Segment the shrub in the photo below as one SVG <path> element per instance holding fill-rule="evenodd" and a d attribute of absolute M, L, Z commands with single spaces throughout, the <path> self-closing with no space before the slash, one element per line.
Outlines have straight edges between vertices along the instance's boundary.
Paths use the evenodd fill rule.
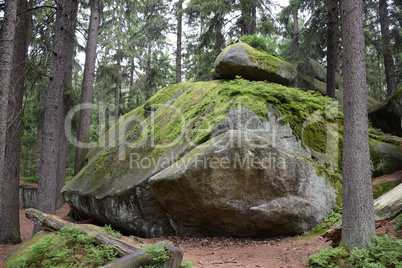
<path fill-rule="evenodd" d="M 327 214 L 324 218 L 321 223 L 314 227 L 310 232 L 310 233 L 315 234 L 323 233 L 326 230 L 330 228 L 340 222 L 341 222 L 342 218 L 342 208 L 341 206 L 337 206 Z"/>
<path fill-rule="evenodd" d="M 165 262 L 169 259 L 170 255 L 169 251 L 166 248 L 166 247 L 165 243 L 161 241 L 154 244 L 151 244 L 144 246 L 145 252 L 152 257 L 153 260 L 157 262 L 157 264 L 149 266 L 145 266 L 148 268 L 153 268 L 157 267 Z"/>
<path fill-rule="evenodd" d="M 344 247 L 332 248 L 328 248 L 321 250 L 321 252 L 310 256 L 307 265 L 314 267 L 359 267 L 363 268 L 368 267 L 374 267 L 395 268 L 402 267 L 402 240 L 384 235 L 384 236 L 376 238 L 376 242 L 371 244 L 366 248 L 360 249 L 354 249 L 349 252 Z"/>
<path fill-rule="evenodd" d="M 253 34 L 254 35 L 246 35 L 242 36 L 239 40 L 253 47 L 262 51 L 264 51 L 272 55 L 276 55 L 275 49 L 276 47 L 276 43 L 272 40 L 264 38 L 264 37 Z"/>
<path fill-rule="evenodd" d="M 104 229 L 107 233 L 107 235 L 117 238 L 121 238 L 122 236 L 122 234 L 118 231 L 114 230 L 111 226 L 112 225 L 106 225 L 101 228 Z"/>

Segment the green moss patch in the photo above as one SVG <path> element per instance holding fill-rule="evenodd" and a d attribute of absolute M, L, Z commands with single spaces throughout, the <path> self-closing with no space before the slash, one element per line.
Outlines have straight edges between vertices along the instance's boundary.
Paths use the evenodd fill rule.
<path fill-rule="evenodd" d="M 388 181 L 382 182 L 375 184 L 372 186 L 373 192 L 373 198 L 376 199 L 378 198 L 387 192 L 391 190 L 400 184 L 400 181 L 398 180 L 396 181 Z"/>
<path fill-rule="evenodd" d="M 23 245 L 7 262 L 6 267 L 82 267 L 83 262 L 86 267 L 99 267 L 118 258 L 113 246 L 109 245 L 97 246 L 93 244 L 91 237 L 84 235 L 81 229 L 74 227 L 65 227 L 57 233 L 40 233 Z"/>

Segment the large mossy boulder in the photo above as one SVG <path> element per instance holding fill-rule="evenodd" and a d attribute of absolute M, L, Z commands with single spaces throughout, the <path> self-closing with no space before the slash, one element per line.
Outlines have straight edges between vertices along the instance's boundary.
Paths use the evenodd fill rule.
<path fill-rule="evenodd" d="M 228 82 L 218 81 L 176 84 L 161 90 L 143 105 L 121 117 L 111 129 L 100 139 L 97 147 L 92 149 L 87 157 L 87 164 L 63 190 L 63 196 L 77 215 L 83 218 L 91 218 L 125 232 L 146 237 L 154 237 L 176 234 L 209 235 L 263 236 L 300 233 L 308 230 L 319 222 L 332 207 L 341 202 L 339 172 L 342 166 L 342 114 L 333 100 L 313 91 L 304 91 L 272 83 L 248 81 L 244 79 L 236 79 Z M 372 157 L 378 167 L 385 158 L 374 143 L 381 142 L 390 143 L 378 136 L 372 136 Z M 216 166 L 216 163 L 229 164 L 228 168 Z M 231 167 L 230 163 L 239 163 L 238 167 Z M 197 165 L 206 162 L 207 167 Z"/>
<path fill-rule="evenodd" d="M 333 140 L 331 145 L 325 132 L 328 124 L 337 125 L 342 119 L 331 99 L 314 92 L 307 92 L 273 83 L 253 82 L 242 79 L 236 79 L 229 82 L 216 81 L 178 84 L 162 89 L 142 106 L 125 115 L 100 139 L 98 147 L 92 149 L 87 157 L 88 162 L 75 178 L 63 189 L 63 196 L 77 215 L 83 218 L 92 218 L 103 223 L 112 224 L 114 228 L 136 235 L 151 237 L 175 234 L 209 235 L 264 236 L 299 233 L 307 230 L 317 224 L 334 205 L 340 202 L 340 179 L 335 173 L 340 157 L 332 153 L 332 145 L 338 146 L 338 140 Z M 194 152 L 200 151 L 208 159 L 216 154 L 221 155 L 214 148 L 216 142 L 226 141 L 230 133 L 250 134 L 251 141 L 241 138 L 242 146 L 237 142 L 229 150 L 232 158 L 222 161 L 233 161 L 237 155 L 254 155 L 255 161 L 276 154 L 285 160 L 287 169 L 279 170 L 262 167 L 254 169 L 246 165 L 233 170 L 205 169 L 192 170 L 191 165 L 183 167 L 182 163 L 191 163 Z M 165 195 L 162 185 L 169 181 L 171 171 L 181 177 L 171 181 L 171 188 L 182 187 L 176 191 L 184 193 L 185 197 L 178 194 Z M 208 204 L 207 199 L 216 199 L 216 204 Z M 250 144 L 261 144 L 260 148 L 250 148 Z M 197 184 L 205 183 L 196 194 Z M 174 166 L 179 163 L 179 169 L 174 172 Z M 325 167 L 334 168 L 333 172 L 328 171 Z M 209 209 L 215 206 L 214 215 Z M 192 218 L 203 219 L 190 222 Z M 321 153 L 313 156 L 315 150 Z M 193 199 L 193 203 L 186 202 Z"/>
<path fill-rule="evenodd" d="M 402 137 L 402 87 L 397 92 L 392 95 L 387 101 L 379 105 L 372 108 L 369 112 L 369 118 L 371 121 L 373 126 L 379 128 L 386 133 L 389 133 L 397 136 Z"/>

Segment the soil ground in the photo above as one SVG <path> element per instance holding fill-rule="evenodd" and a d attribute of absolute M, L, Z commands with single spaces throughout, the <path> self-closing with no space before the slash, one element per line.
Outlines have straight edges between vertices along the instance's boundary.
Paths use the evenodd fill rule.
<path fill-rule="evenodd" d="M 211 267 L 224 268 L 240 267 L 249 268 L 256 267 L 279 268 L 294 268 L 305 267 L 305 259 L 310 255 L 316 253 L 321 249 L 329 247 L 330 243 L 325 241 L 321 236 L 309 237 L 284 237 L 263 239 L 263 240 L 256 239 L 216 238 L 197 238 L 167 237 L 155 239 L 140 239 L 148 243 L 153 243 L 160 240 L 170 240 L 184 252 L 184 258 L 190 259 L 195 267 L 203 267 L 207 268 Z M 24 209 L 20 209 L 20 223 L 21 239 L 24 241 L 31 237 L 34 223 L 25 217 Z M 0 268 L 4 266 L 4 258 L 18 245 L 0 245 Z M 376 230 L 378 234 L 387 233 L 391 235 L 399 235 L 394 232 L 392 227 L 395 223 L 395 219 L 385 224 Z M 61 217 L 66 217 L 70 209 L 66 203 L 55 214 Z M 381 178 L 381 180 L 394 180 L 402 178 L 402 171 Z"/>

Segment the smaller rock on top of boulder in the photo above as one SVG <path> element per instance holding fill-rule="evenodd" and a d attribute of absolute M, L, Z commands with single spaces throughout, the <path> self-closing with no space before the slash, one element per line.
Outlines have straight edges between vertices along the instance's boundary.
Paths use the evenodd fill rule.
<path fill-rule="evenodd" d="M 296 70 L 293 65 L 269 54 L 258 50 L 244 43 L 238 43 L 227 47 L 217 58 L 214 65 L 214 79 L 232 79 L 239 75 L 246 79 L 257 81 L 265 81 L 273 82 L 285 85 L 290 85 L 294 80 L 297 74 Z"/>

